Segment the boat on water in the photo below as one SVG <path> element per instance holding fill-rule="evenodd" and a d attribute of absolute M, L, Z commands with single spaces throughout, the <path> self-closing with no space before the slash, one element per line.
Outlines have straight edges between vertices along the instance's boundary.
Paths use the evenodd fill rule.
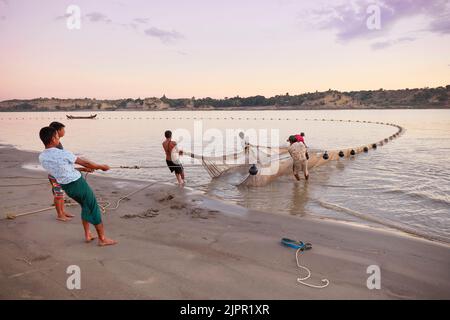
<path fill-rule="evenodd" d="M 98 114 L 93 114 L 95 115 L 85 116 L 80 116 L 66 115 L 67 119 L 95 119 L 97 115 Z"/>

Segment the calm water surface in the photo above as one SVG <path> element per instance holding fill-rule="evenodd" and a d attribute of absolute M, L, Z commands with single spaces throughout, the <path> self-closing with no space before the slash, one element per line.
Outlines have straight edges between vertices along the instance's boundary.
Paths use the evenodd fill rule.
<path fill-rule="evenodd" d="M 53 121 L 60 121 L 66 124 L 66 135 L 62 141 L 65 148 L 79 155 L 114 166 L 135 165 L 153 167 L 139 170 L 115 169 L 105 174 L 112 176 L 146 180 L 176 181 L 165 165 L 161 144 L 165 129 L 184 129 L 183 139 L 179 138 L 181 147 L 186 150 L 199 149 L 202 142 L 204 154 L 219 154 L 232 151 L 216 134 L 221 134 L 225 137 L 227 131 L 255 129 L 260 135 L 257 142 L 263 145 L 276 141 L 283 145 L 288 135 L 302 131 L 306 132 L 306 142 L 310 147 L 325 150 L 345 148 L 378 141 L 396 132 L 396 128 L 374 124 L 360 123 L 309 121 L 303 119 L 343 119 L 379 121 L 399 124 L 406 129 L 406 133 L 398 139 L 374 151 L 349 159 L 332 162 L 312 170 L 308 183 L 294 181 L 292 176 L 283 176 L 268 186 L 259 188 L 239 188 L 235 186 L 241 177 L 231 176 L 212 180 L 202 166 L 183 158 L 189 185 L 205 193 L 249 208 L 267 211 L 280 215 L 315 216 L 399 229 L 450 243 L 450 110 L 347 110 L 343 111 L 234 111 L 136 112 L 98 112 L 98 120 L 66 120 L 65 113 L 0 113 L 0 143 L 13 145 L 24 150 L 40 151 L 42 146 L 38 136 L 39 129 Z M 271 137 L 271 129 L 275 130 L 275 135 Z M 194 141 L 194 136 L 201 138 Z"/>

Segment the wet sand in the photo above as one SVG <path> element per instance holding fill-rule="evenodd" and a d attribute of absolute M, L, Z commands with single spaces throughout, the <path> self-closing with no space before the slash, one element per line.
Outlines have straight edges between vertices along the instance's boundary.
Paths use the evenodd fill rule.
<path fill-rule="evenodd" d="M 95 242 L 86 244 L 83 238 L 79 205 L 70 206 L 67 210 L 76 216 L 73 220 L 65 223 L 56 221 L 54 209 L 10 220 L 3 218 L 7 215 L 47 208 L 53 201 L 45 173 L 41 171 L 24 169 L 23 164 L 37 164 L 37 154 L 4 147 L 0 151 L 0 282 L 0 299 L 450 299 L 450 246 L 400 233 L 322 220 L 285 216 L 253 211 L 218 201 L 175 186 L 156 184 L 121 201 L 118 210 L 107 210 L 103 217 L 107 235 L 118 241 L 118 246 L 98 247 Z M 109 201 L 113 209 L 119 198 L 147 185 L 147 183 L 101 177 L 95 174 L 89 176 L 88 181 L 100 201 Z M 302 255 L 300 262 L 313 272 L 307 283 L 320 284 L 320 279 L 328 278 L 331 284 L 323 289 L 310 288 L 297 283 L 297 277 L 306 275 L 296 267 L 295 250 L 279 244 L 282 237 L 312 242 L 313 248 Z M 78 265 L 81 269 L 81 290 L 68 290 L 66 268 L 71 265 Z M 366 271 L 369 265 L 378 265 L 381 269 L 381 289 L 369 290 L 365 284 L 369 275 Z"/>

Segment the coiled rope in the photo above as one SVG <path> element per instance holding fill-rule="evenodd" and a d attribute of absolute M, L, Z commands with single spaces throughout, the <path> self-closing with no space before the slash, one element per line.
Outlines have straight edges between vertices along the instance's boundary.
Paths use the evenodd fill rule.
<path fill-rule="evenodd" d="M 328 286 L 330 282 L 329 281 L 328 279 L 321 279 L 322 285 L 316 285 L 304 282 L 304 281 L 309 279 L 311 276 L 311 272 L 306 266 L 302 266 L 299 261 L 299 253 L 302 253 L 304 248 L 303 247 L 296 250 L 296 260 L 298 268 L 305 270 L 307 272 L 307 276 L 297 278 L 297 282 L 303 285 L 314 288 L 321 289 L 322 289 Z"/>

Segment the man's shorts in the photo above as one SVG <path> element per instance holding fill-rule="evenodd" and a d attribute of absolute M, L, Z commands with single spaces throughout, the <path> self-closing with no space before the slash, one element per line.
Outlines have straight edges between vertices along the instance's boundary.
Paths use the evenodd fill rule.
<path fill-rule="evenodd" d="M 307 160 L 294 160 L 293 165 L 293 170 L 294 174 L 298 175 L 302 170 L 306 176 L 308 175 Z"/>
<path fill-rule="evenodd" d="M 169 166 L 170 172 L 174 172 L 174 170 L 176 174 L 182 174 L 183 172 L 183 168 L 181 164 L 178 164 L 173 162 L 169 160 L 166 160 L 166 161 L 168 168 Z"/>
<path fill-rule="evenodd" d="M 52 187 L 52 192 L 54 196 L 55 199 L 60 200 L 64 199 L 64 193 L 61 186 L 56 180 L 53 176 L 49 175 L 48 174 L 48 178 Z"/>

